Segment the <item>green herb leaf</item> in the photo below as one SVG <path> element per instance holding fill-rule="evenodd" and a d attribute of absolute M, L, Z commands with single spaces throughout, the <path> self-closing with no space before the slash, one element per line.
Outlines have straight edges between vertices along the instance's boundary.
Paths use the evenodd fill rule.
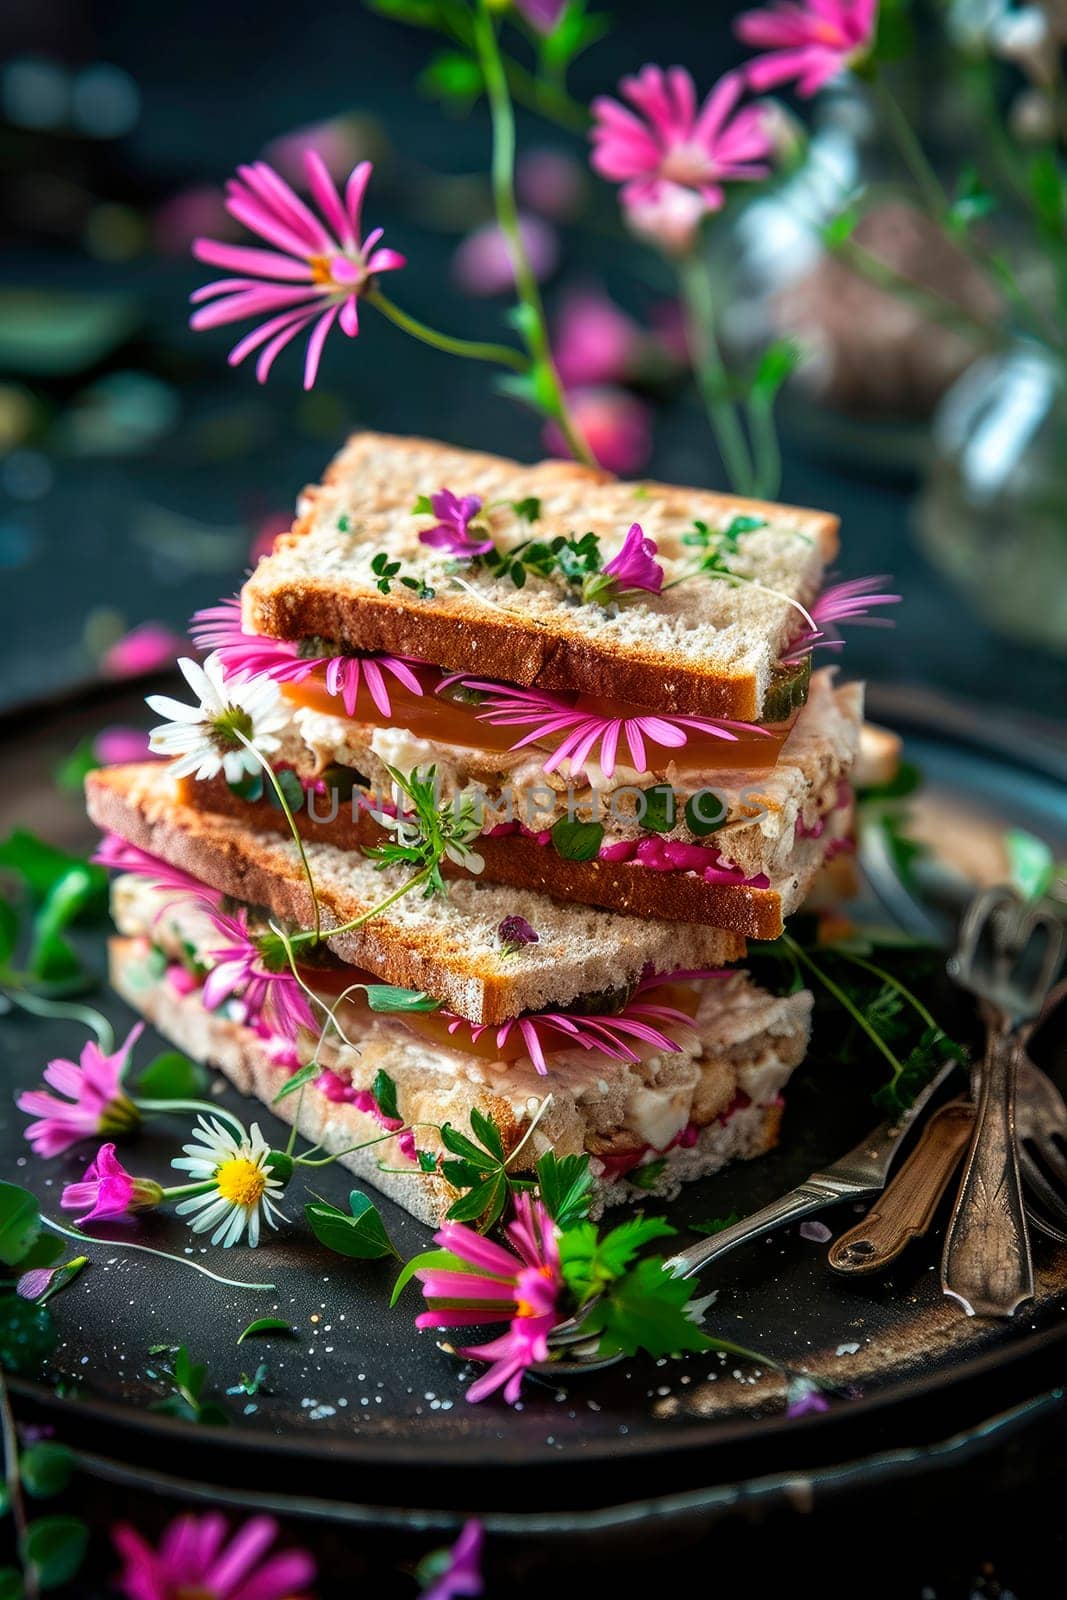
<path fill-rule="evenodd" d="M 558 855 L 565 860 L 578 861 L 589 861 L 597 858 L 604 836 L 604 827 L 600 822 L 571 820 L 562 817 L 551 829 L 552 843 Z"/>
<path fill-rule="evenodd" d="M 264 1333 L 271 1332 L 282 1333 L 289 1337 L 295 1337 L 295 1330 L 289 1322 L 283 1319 L 272 1317 L 265 1317 L 253 1321 L 242 1331 L 236 1342 L 239 1347 L 250 1337 Z"/>
<path fill-rule="evenodd" d="M 321 1075 L 323 1069 L 317 1060 L 313 1060 L 292 1075 L 273 1098 L 272 1104 L 276 1104 L 280 1101 L 297 1092 Z"/>
<path fill-rule="evenodd" d="M 740 1219 L 740 1214 L 734 1211 L 724 1217 L 714 1218 L 702 1223 L 695 1223 L 691 1225 L 691 1231 L 702 1236 L 712 1236 L 723 1231 L 737 1223 Z"/>
<path fill-rule="evenodd" d="M 373 1260 L 398 1253 L 389 1238 L 377 1209 L 368 1196 L 354 1189 L 349 1196 L 350 1214 L 323 1202 L 309 1202 L 305 1207 L 305 1215 L 316 1238 L 326 1247 L 347 1258 Z"/>
<path fill-rule="evenodd" d="M 246 772 L 237 781 L 227 780 L 227 788 L 236 797 L 250 803 L 257 802 L 262 799 L 264 793 L 266 780 L 262 771 L 258 770 L 250 773 Z"/>
<path fill-rule="evenodd" d="M 501 1162 L 505 1161 L 506 1155 L 501 1135 L 494 1122 L 476 1106 L 472 1106 L 470 1113 L 470 1124 L 473 1133 L 483 1147 Z"/>
<path fill-rule="evenodd" d="M 137 1079 L 136 1091 L 139 1096 L 149 1099 L 192 1099 L 201 1097 L 208 1089 L 209 1075 L 205 1068 L 176 1050 L 161 1054 L 148 1064 Z"/>
<path fill-rule="evenodd" d="M 427 1269 L 465 1271 L 470 1271 L 470 1264 L 447 1250 L 435 1249 L 418 1254 L 404 1263 L 397 1277 L 390 1298 L 390 1307 L 395 1306 L 400 1296 L 417 1271 Z"/>
<path fill-rule="evenodd" d="M 542 511 L 540 498 L 531 496 L 511 503 L 512 509 L 520 519 L 532 524 L 540 519 Z"/>
<path fill-rule="evenodd" d="M 379 1069 L 373 1081 L 372 1088 L 372 1093 L 380 1111 L 387 1118 L 395 1119 L 399 1117 L 396 1085 L 394 1081 L 384 1069 Z"/>
<path fill-rule="evenodd" d="M 370 984 L 364 987 L 369 1009 L 378 1014 L 429 1013 L 440 1009 L 443 1003 L 422 991 L 411 990 L 389 985 Z"/>
<path fill-rule="evenodd" d="M 417 516 L 430 515 L 434 515 L 431 498 L 424 494 L 417 497 L 411 509 L 411 514 Z"/>
<path fill-rule="evenodd" d="M 626 1271 L 644 1245 L 658 1238 L 672 1236 L 676 1230 L 661 1217 L 645 1218 L 639 1215 L 616 1227 L 601 1240 L 594 1223 L 584 1222 L 562 1234 L 559 1244 L 563 1276 L 580 1304 L 599 1292 Z"/>
<path fill-rule="evenodd" d="M 74 1470 L 74 1456 L 70 1449 L 60 1443 L 49 1441 L 42 1441 L 31 1446 L 23 1452 L 19 1460 L 19 1469 L 22 1483 L 27 1493 L 34 1498 L 48 1498 L 62 1492 L 68 1486 Z"/>
<path fill-rule="evenodd" d="M 661 1158 L 639 1165 L 627 1174 L 627 1181 L 632 1185 L 642 1190 L 650 1191 L 654 1189 L 659 1181 L 666 1167 L 666 1158 Z"/>
<path fill-rule="evenodd" d="M 685 808 L 685 821 L 691 833 L 697 837 L 704 837 L 720 829 L 727 820 L 729 813 L 728 807 L 720 796 L 712 789 L 703 789 L 688 798 Z"/>
<path fill-rule="evenodd" d="M 642 826 L 653 832 L 666 833 L 674 828 L 677 820 L 675 791 L 673 785 L 663 784 L 651 787 L 643 791 L 644 811 L 641 818 Z"/>
<path fill-rule="evenodd" d="M 714 1341 L 708 1338 L 686 1313 L 693 1293 L 692 1281 L 675 1278 L 663 1270 L 663 1258 L 652 1256 L 643 1259 L 609 1286 L 600 1302 L 593 1308 L 588 1321 L 589 1331 L 601 1334 L 599 1353 L 605 1356 L 617 1354 L 632 1355 L 641 1349 L 655 1358 L 714 1348 Z"/>
<path fill-rule="evenodd" d="M 6 1182 L 0 1182 L 0 1263 L 9 1266 L 17 1266 L 37 1242 L 41 1232 L 40 1208 L 37 1199 L 26 1190 Z"/>
<path fill-rule="evenodd" d="M 22 1560 L 33 1571 L 38 1587 L 42 1590 L 56 1589 L 71 1582 L 81 1567 L 88 1547 L 89 1532 L 85 1523 L 70 1515 L 37 1519 L 28 1526 L 22 1548 Z"/>
<path fill-rule="evenodd" d="M 593 1179 L 590 1170 L 590 1158 L 586 1153 L 558 1157 L 550 1149 L 537 1160 L 536 1170 L 541 1200 L 560 1230 L 566 1230 L 587 1217 L 590 1204 Z"/>
<path fill-rule="evenodd" d="M 438 1169 L 438 1158 L 434 1151 L 423 1149 L 417 1149 L 416 1154 L 419 1170 L 424 1173 L 435 1173 Z"/>
<path fill-rule="evenodd" d="M 296 772 L 287 767 L 279 767 L 274 770 L 274 777 L 291 811 L 295 813 L 301 810 L 305 802 L 305 790 Z M 272 785 L 266 785 L 264 792 L 268 803 L 276 810 L 282 809 L 277 793 Z"/>

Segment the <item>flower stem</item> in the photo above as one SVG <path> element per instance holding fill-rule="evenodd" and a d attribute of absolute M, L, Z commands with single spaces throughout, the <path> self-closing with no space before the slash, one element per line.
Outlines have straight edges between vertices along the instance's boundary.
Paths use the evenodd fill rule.
<path fill-rule="evenodd" d="M 728 378 L 718 342 L 715 324 L 715 307 L 709 267 L 703 247 L 699 243 L 678 265 L 679 278 L 686 315 L 687 335 L 691 357 L 707 415 L 732 489 L 739 494 L 753 494 L 755 486 L 755 476 L 748 444 L 738 415 L 728 396 Z"/>
<path fill-rule="evenodd" d="M 927 1026 L 940 1033 L 942 1030 L 933 1015 L 911 990 L 887 970 L 844 949 L 836 949 L 835 954 L 873 975 L 900 995 L 905 1002 L 911 1006 Z"/>
<path fill-rule="evenodd" d="M 132 1102 L 140 1112 L 146 1115 L 163 1115 L 182 1112 L 192 1112 L 220 1118 L 228 1122 L 239 1134 L 242 1139 L 246 1136 L 246 1130 L 238 1117 L 223 1107 L 193 1099 L 189 1100 L 162 1100 L 142 1099 L 134 1097 Z"/>
<path fill-rule="evenodd" d="M 95 1034 L 101 1050 L 104 1054 L 111 1054 L 114 1048 L 114 1033 L 110 1021 L 94 1008 L 67 1001 L 51 1000 L 21 988 L 9 987 L 5 984 L 3 992 L 14 1004 L 37 1016 L 81 1022 Z"/>
<path fill-rule="evenodd" d="M 552 356 L 542 298 L 522 237 L 514 183 L 516 140 L 514 113 L 494 21 L 486 0 L 477 0 L 474 22 L 474 39 L 485 82 L 493 130 L 491 179 L 497 220 L 507 245 L 522 314 L 521 330 L 534 365 L 537 384 L 536 398 L 544 412 L 556 421 L 574 458 L 590 466 L 597 465 L 587 443 L 571 418 Z"/>
<path fill-rule="evenodd" d="M 321 1158 L 309 1159 L 307 1155 L 294 1158 L 294 1165 L 299 1167 L 318 1168 L 331 1164 L 346 1155 L 364 1148 L 368 1148 L 392 1138 L 403 1132 L 412 1131 L 406 1126 L 386 1131 L 374 1138 Z"/>
<path fill-rule="evenodd" d="M 320 909 L 317 893 L 306 854 L 305 848 L 286 796 L 270 764 L 251 741 L 236 727 L 233 732 L 238 740 L 254 755 L 271 785 L 286 818 L 299 854 L 311 897 L 314 920 L 314 937 L 317 942 L 320 936 Z"/>
<path fill-rule="evenodd" d="M 445 334 L 428 326 L 405 311 L 390 300 L 377 287 L 364 291 L 363 300 L 374 307 L 404 332 L 426 344 L 445 353 L 506 366 L 518 372 L 526 372 L 529 368 L 529 358 L 520 351 L 509 346 L 490 342 L 472 341 Z"/>
<path fill-rule="evenodd" d="M 789 934 L 783 934 L 782 938 L 785 946 L 799 962 L 806 967 L 849 1014 L 885 1058 L 893 1070 L 894 1078 L 899 1078 L 903 1072 L 903 1066 L 893 1051 L 872 1026 L 862 1012 L 843 989 L 830 979 L 799 944 Z"/>
<path fill-rule="evenodd" d="M 432 868 L 428 867 L 423 869 L 369 910 L 339 926 L 330 928 L 325 932 L 328 938 L 355 930 L 381 913 L 429 878 Z M 304 931 L 291 936 L 289 942 L 291 946 L 318 940 L 321 935 L 317 932 Z"/>
<path fill-rule="evenodd" d="M 16 1535 L 16 1542 L 21 1558 L 25 1545 L 28 1526 L 19 1467 L 18 1435 L 11 1409 L 6 1383 L 0 1369 L 0 1440 L 3 1446 L 5 1482 Z M 33 1563 L 28 1561 L 22 1571 L 24 1600 L 38 1600 L 39 1586 Z"/>
<path fill-rule="evenodd" d="M 272 1283 L 252 1283 L 226 1278 L 214 1273 L 199 1263 L 182 1256 L 125 1240 L 97 1240 L 81 1232 L 69 1228 L 42 1214 L 42 1224 L 58 1234 L 82 1243 L 97 1243 L 109 1250 L 119 1249 L 137 1251 L 159 1257 L 189 1268 L 224 1286 L 262 1292 L 275 1291 L 276 1285 Z"/>

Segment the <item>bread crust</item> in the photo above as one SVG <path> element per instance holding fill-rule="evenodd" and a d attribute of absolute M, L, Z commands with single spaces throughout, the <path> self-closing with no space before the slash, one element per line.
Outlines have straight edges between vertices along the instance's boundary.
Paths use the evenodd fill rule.
<path fill-rule="evenodd" d="M 319 576 L 285 574 L 269 556 L 245 584 L 242 595 L 246 627 L 287 641 L 319 635 L 350 648 L 413 655 L 453 671 L 476 671 L 483 676 L 550 691 L 580 692 L 675 713 L 758 720 L 766 688 L 754 671 L 688 659 L 676 648 L 660 651 L 583 637 L 581 633 L 524 613 L 519 600 L 505 612 L 451 593 L 421 600 L 395 582 L 387 595 L 352 582 L 336 571 Z M 532 468 L 478 452 L 461 451 L 434 441 L 368 433 L 354 435 L 326 470 L 321 484 L 305 488 L 292 530 L 275 540 L 274 557 L 299 548 L 315 527 L 320 506 L 337 499 L 340 485 L 359 481 L 359 464 L 375 456 L 396 455 L 409 472 L 432 484 L 437 461 L 455 473 L 458 463 L 514 481 L 514 497 L 549 496 L 555 487 L 603 489 L 615 483 L 609 474 L 571 463 L 543 462 Z M 801 522 L 822 567 L 834 558 L 838 547 L 838 519 L 828 513 L 651 482 L 642 485 L 643 500 L 709 519 L 740 515 Z M 640 513 L 631 484 L 618 484 L 617 518 L 629 520 Z"/>
<path fill-rule="evenodd" d="M 318 879 L 316 883 L 325 941 L 340 959 L 374 972 L 387 983 L 430 993 L 449 1009 L 475 1023 L 501 1023 L 523 1012 L 568 1004 L 582 994 L 632 981 L 649 961 L 659 970 L 724 964 L 744 958 L 745 940 L 732 932 L 693 927 L 674 932 L 672 924 L 627 922 L 622 940 L 606 958 L 598 951 L 596 981 L 590 981 L 590 962 L 553 961 L 537 975 L 516 961 L 488 960 L 465 942 L 462 929 L 402 927 L 383 914 L 360 928 L 332 937 L 328 933 L 368 908 Z M 87 807 L 93 822 L 235 899 L 268 908 L 276 917 L 305 929 L 314 926 L 314 908 L 306 881 L 294 857 L 280 855 L 276 835 L 259 835 L 229 819 L 179 805 L 165 768 L 136 764 L 91 772 L 86 781 Z M 559 912 L 542 899 L 541 907 Z M 512 909 L 524 911 L 521 899 Z"/>

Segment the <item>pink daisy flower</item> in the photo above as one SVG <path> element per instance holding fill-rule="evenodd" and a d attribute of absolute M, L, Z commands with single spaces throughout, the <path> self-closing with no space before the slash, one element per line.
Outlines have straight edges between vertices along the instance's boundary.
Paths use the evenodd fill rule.
<path fill-rule="evenodd" d="M 752 61 L 744 71 L 749 85 L 760 93 L 793 80 L 799 94 L 810 98 L 833 79 L 865 57 L 873 44 L 879 0 L 781 0 L 769 7 L 743 13 L 734 24 L 737 35 L 744 43 L 769 52 Z"/>
<path fill-rule="evenodd" d="M 199 650 L 220 655 L 225 675 L 239 680 L 264 675 L 279 683 L 303 681 L 318 668 L 325 668 L 325 686 L 328 694 L 340 697 L 347 715 L 354 717 L 361 683 L 365 682 L 373 703 L 383 716 L 390 716 L 392 709 L 385 674 L 389 674 L 417 697 L 423 692 L 410 663 L 416 659 L 379 654 L 302 657 L 295 642 L 277 640 L 247 632 L 242 628 L 240 599 L 233 597 L 195 613 L 189 633 Z"/>
<path fill-rule="evenodd" d="M 652 414 L 649 406 L 639 398 L 619 388 L 605 387 L 580 387 L 567 390 L 567 402 L 572 420 L 599 466 L 623 477 L 637 474 L 647 466 L 652 454 Z M 565 459 L 571 457 L 572 452 L 558 424 L 552 419 L 545 426 L 543 435 L 545 447 L 551 454 Z"/>
<path fill-rule="evenodd" d="M 492 725 L 529 729 L 510 748 L 517 750 L 533 744 L 554 746 L 542 765 L 547 774 L 567 766 L 572 776 L 582 772 L 588 762 L 596 760 L 606 778 L 611 779 L 620 760 L 642 774 L 652 769 L 648 747 L 675 750 L 686 746 L 689 730 L 736 743 L 738 729 L 747 733 L 765 732 L 756 725 L 704 717 L 645 715 L 612 717 L 577 708 L 570 700 L 546 692 L 453 674 L 441 680 L 438 693 L 456 683 L 483 696 L 476 716 Z"/>
<path fill-rule="evenodd" d="M 510 1404 L 517 1400 L 524 1374 L 531 1365 L 548 1359 L 547 1335 L 564 1317 L 556 1307 L 563 1285 L 554 1223 L 544 1206 L 525 1192 L 515 1197 L 515 1215 L 504 1231 L 515 1253 L 459 1223 L 445 1223 L 435 1235 L 435 1242 L 465 1264 L 457 1269 L 426 1268 L 417 1271 L 429 1309 L 416 1318 L 418 1328 L 449 1328 L 509 1321 L 508 1333 L 484 1345 L 462 1348 L 459 1353 L 471 1359 L 490 1363 L 489 1370 L 467 1390 L 467 1398 L 474 1403 L 501 1388 Z"/>
<path fill-rule="evenodd" d="M 293 1042 L 300 1028 L 315 1029 L 314 1018 L 306 996 L 290 969 L 273 970 L 265 956 L 261 941 L 248 930 L 248 913 L 241 907 L 233 917 L 215 909 L 210 914 L 212 922 L 226 943 L 205 953 L 214 964 L 204 982 L 202 991 L 203 1005 L 212 1011 L 231 998 L 239 997 L 245 1009 L 245 1023 L 264 1020 L 284 1039 Z"/>
<path fill-rule="evenodd" d="M 383 230 L 375 229 L 360 242 L 362 203 L 373 165 L 365 160 L 353 167 L 342 199 L 320 155 L 311 149 L 303 155 L 311 195 L 320 210 L 318 216 L 271 166 L 262 161 L 241 167 L 227 186 L 227 211 L 273 248 L 267 250 L 198 237 L 192 253 L 202 261 L 240 274 L 205 285 L 191 297 L 201 308 L 191 317 L 191 326 L 199 331 L 267 313 L 267 320 L 237 343 L 227 359 L 234 366 L 259 349 L 255 375 L 264 383 L 277 356 L 291 340 L 313 323 L 305 356 L 304 388 L 313 387 L 326 337 L 336 321 L 349 338 L 359 334 L 358 297 L 379 273 L 404 267 L 405 257 L 379 243 Z"/>
<path fill-rule="evenodd" d="M 816 625 L 815 630 L 806 629 L 788 648 L 782 659 L 785 663 L 798 662 L 815 647 L 841 649 L 844 643 L 838 625 L 845 622 L 870 626 L 892 627 L 891 620 L 883 617 L 875 618 L 868 615 L 869 607 L 899 603 L 902 596 L 888 592 L 876 592 L 881 585 L 891 581 L 887 575 L 852 580 L 834 585 L 822 592 L 810 606 L 810 614 Z"/>
<path fill-rule="evenodd" d="M 38 1118 L 24 1132 L 37 1154 L 48 1158 L 64 1153 L 84 1139 L 107 1134 L 125 1134 L 137 1126 L 140 1114 L 121 1086 L 134 1044 L 143 1032 L 144 1023 L 135 1024 L 124 1043 L 112 1055 L 105 1054 L 94 1040 L 86 1042 L 77 1063 L 61 1058 L 50 1061 L 42 1077 L 54 1094 L 44 1089 L 25 1091 L 15 1097 L 19 1110 Z"/>
<path fill-rule="evenodd" d="M 483 1527 L 479 1520 L 472 1518 L 466 1522 L 455 1544 L 450 1548 L 431 1553 L 420 1562 L 416 1576 L 425 1586 L 422 1591 L 422 1600 L 457 1600 L 461 1597 L 476 1597 L 484 1592 L 481 1564 L 484 1536 Z"/>
<path fill-rule="evenodd" d="M 637 76 L 623 80 L 619 89 L 634 110 L 607 96 L 593 101 L 592 166 L 602 177 L 622 184 L 621 198 L 625 208 L 648 206 L 661 198 L 663 184 L 690 191 L 700 200 L 702 214 L 720 209 L 725 202 L 724 182 L 758 179 L 766 175 L 770 147 L 761 108 L 752 105 L 737 109 L 745 84 L 740 73 L 726 74 L 699 107 L 694 81 L 685 68 L 645 66 Z"/>
<path fill-rule="evenodd" d="M 210 904 L 220 904 L 222 897 L 220 892 L 207 886 L 190 874 L 165 862 L 114 833 L 107 833 L 91 858 L 92 863 L 122 873 L 130 873 L 147 878 L 155 888 L 171 890 L 175 896 L 191 895 Z"/>
<path fill-rule="evenodd" d="M 483 503 L 480 496 L 470 495 L 459 498 L 449 489 L 443 488 L 430 498 L 433 515 L 438 519 L 434 526 L 420 532 L 419 541 L 430 547 L 443 550 L 453 557 L 467 559 L 486 554 L 494 548 L 492 538 L 471 538 L 470 525 L 482 510 Z"/>
<path fill-rule="evenodd" d="M 127 1171 L 117 1157 L 115 1143 L 104 1143 L 87 1169 L 82 1181 L 65 1185 L 61 1198 L 61 1208 L 72 1211 L 89 1208 L 77 1221 L 79 1225 L 95 1220 L 112 1220 L 126 1217 L 136 1211 L 155 1208 L 163 1197 L 162 1187 L 151 1180 L 136 1178 Z"/>
<path fill-rule="evenodd" d="M 169 1523 L 157 1548 L 153 1548 L 129 1525 L 114 1526 L 111 1538 L 125 1565 L 116 1585 L 127 1600 L 184 1600 L 195 1595 L 203 1600 L 295 1600 L 315 1582 L 316 1570 L 312 1555 L 299 1549 L 267 1555 L 278 1535 L 278 1524 L 269 1516 L 250 1518 L 228 1541 L 229 1525 L 220 1514 L 213 1512 L 200 1516 L 188 1513 Z"/>

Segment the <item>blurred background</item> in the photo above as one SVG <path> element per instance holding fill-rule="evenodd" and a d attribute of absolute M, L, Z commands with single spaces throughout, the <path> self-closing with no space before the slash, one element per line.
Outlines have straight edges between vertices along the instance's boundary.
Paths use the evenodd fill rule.
<path fill-rule="evenodd" d="M 486 109 L 462 105 L 463 86 L 429 34 L 340 0 L 300 8 L 277 0 L 186 0 L 177 8 L 128 0 L 6 0 L 0 27 L 0 596 L 0 693 L 8 706 L 169 659 L 191 611 L 235 590 L 250 560 L 288 520 L 299 486 L 314 479 L 348 431 L 359 426 L 429 435 L 533 460 L 546 450 L 540 421 L 492 390 L 483 369 L 422 348 L 368 312 L 358 341 L 328 340 L 319 384 L 305 395 L 296 350 L 285 352 L 262 388 L 250 366 L 227 368 L 228 331 L 191 334 L 187 295 L 211 274 L 188 255 L 192 236 L 240 237 L 221 207 L 221 186 L 236 164 L 264 154 L 294 180 L 303 143 L 312 140 L 341 178 L 364 156 L 377 165 L 365 216 L 410 263 L 389 285 L 408 311 L 465 336 L 498 337 L 504 331 L 499 253 L 477 229 L 488 220 Z M 789 179 L 715 218 L 711 236 L 727 344 L 740 361 L 771 332 L 799 339 L 807 359 L 781 396 L 782 500 L 828 508 L 843 517 L 842 576 L 889 572 L 905 598 L 892 631 L 856 630 L 849 645 L 849 671 L 946 692 L 1042 719 L 1061 719 L 1067 625 L 1067 505 L 1059 372 L 1027 341 L 969 345 L 823 261 L 813 228 L 864 182 L 883 181 L 884 142 L 863 96 L 851 90 L 803 107 L 811 139 L 783 119 Z M 688 375 L 671 277 L 660 257 L 623 240 L 614 193 L 588 172 L 585 137 L 520 112 L 520 194 L 557 337 L 557 354 L 583 393 L 582 416 L 601 459 L 627 474 L 724 487 L 725 477 Z M 739 4 L 605 0 L 615 26 L 571 68 L 570 93 L 582 103 L 646 61 L 686 63 L 702 90 L 743 55 L 730 30 Z M 912 214 L 885 201 L 863 242 L 980 320 L 994 291 L 923 235 Z M 921 109 L 936 150 L 951 161 L 968 137 L 934 51 L 919 49 L 899 67 L 901 93 Z M 992 85 L 1024 134 L 1032 78 L 1014 61 Z M 582 335 L 604 312 L 609 296 L 615 332 L 589 353 Z"/>

